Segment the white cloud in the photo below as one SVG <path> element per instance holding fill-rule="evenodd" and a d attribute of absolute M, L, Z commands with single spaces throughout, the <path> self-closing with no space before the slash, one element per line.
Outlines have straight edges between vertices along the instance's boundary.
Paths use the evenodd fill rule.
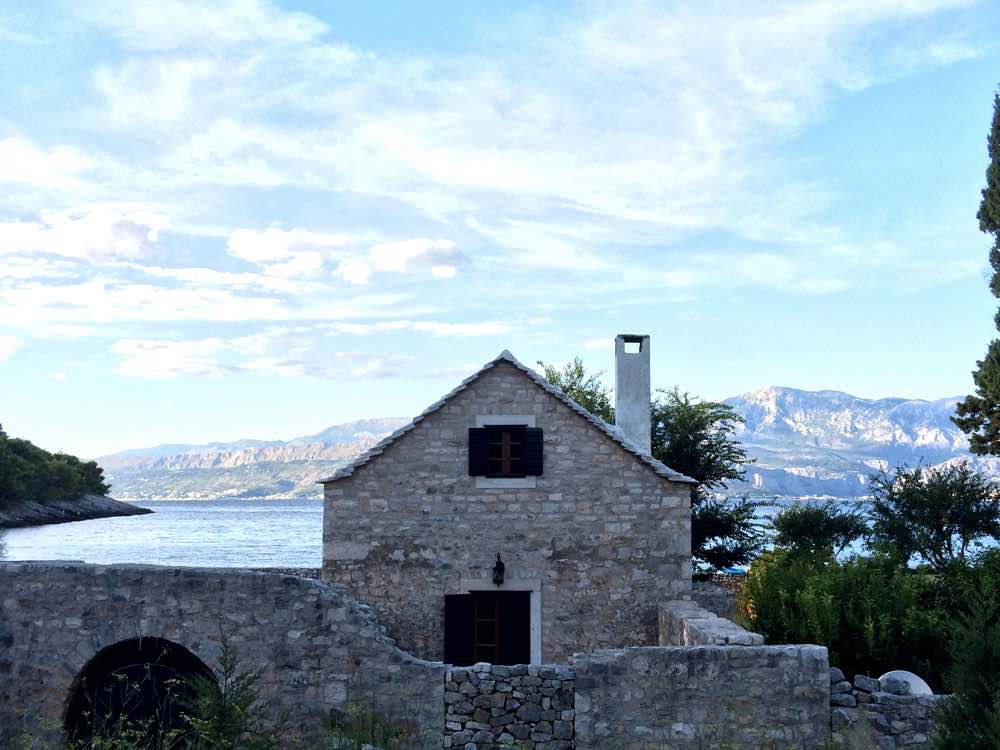
<path fill-rule="evenodd" d="M 392 320 L 368 324 L 338 323 L 329 325 L 330 330 L 336 333 L 365 336 L 381 333 L 409 332 L 426 333 L 437 337 L 455 338 L 499 336 L 516 330 L 516 325 L 510 322 L 493 321 L 453 323 L 430 321 Z"/>
<path fill-rule="evenodd" d="M 312 232 L 296 229 L 288 230 L 272 227 L 262 231 L 239 229 L 234 231 L 228 240 L 228 250 L 229 254 L 252 263 L 262 263 L 292 259 L 304 251 L 323 254 L 335 254 L 353 246 L 356 239 L 349 235 Z"/>
<path fill-rule="evenodd" d="M 18 182 L 51 187 L 63 187 L 75 184 L 79 173 L 92 165 L 92 160 L 76 149 L 68 146 L 57 146 L 49 148 L 42 148 L 29 141 L 19 138 L 9 137 L 0 140 L 0 182 Z"/>
<path fill-rule="evenodd" d="M 74 6 L 75 12 L 112 30 L 130 49 L 159 52 L 190 48 L 202 48 L 207 44 L 227 48 L 237 45 L 253 45 L 252 49 L 263 44 L 297 45 L 309 43 L 327 31 L 327 26 L 308 14 L 282 11 L 265 0 L 216 0 L 209 4 L 194 0 L 159 0 L 155 3 L 117 2 L 113 0 L 103 0 Z"/>
<path fill-rule="evenodd" d="M 411 273 L 426 271 L 435 278 L 448 279 L 456 277 L 458 266 L 466 260 L 451 240 L 421 238 L 379 243 L 369 247 L 366 253 L 357 249 L 362 244 L 361 239 L 350 235 L 314 232 L 298 229 L 287 230 L 272 227 L 262 231 L 238 228 L 228 239 L 228 254 L 261 266 L 263 273 L 274 276 L 289 277 L 315 274 L 328 260 L 337 263 L 332 273 L 354 285 L 366 285 L 375 273 Z"/>
<path fill-rule="evenodd" d="M 0 253 L 44 253 L 95 261 L 117 258 L 132 258 L 140 256 L 144 250 L 158 239 L 158 233 L 167 226 L 167 217 L 160 212 L 138 204 L 99 204 L 82 206 L 68 211 L 42 213 L 38 221 L 28 222 L 0 222 Z"/>
<path fill-rule="evenodd" d="M 614 340 L 609 338 L 600 338 L 596 339 L 592 339 L 588 340 L 584 343 L 584 347 L 589 350 L 608 350 L 614 348 Z"/>
<path fill-rule="evenodd" d="M 218 361 L 217 356 L 226 345 L 217 337 L 192 341 L 174 341 L 125 339 L 115 342 L 110 351 L 122 357 L 122 361 L 113 371 L 124 376 L 150 378 L 172 378 L 180 376 L 203 376 L 218 377 L 225 373 L 227 369 Z"/>
<path fill-rule="evenodd" d="M 9 358 L 23 343 L 23 339 L 6 335 L 0 335 L 0 360 L 4 360 Z"/>
<path fill-rule="evenodd" d="M 415 273 L 419 271 L 427 271 L 436 279 L 453 279 L 457 274 L 459 265 L 465 262 L 465 257 L 457 250 L 454 242 L 441 239 L 415 238 L 410 240 L 380 243 L 369 248 L 367 259 L 357 257 L 347 258 L 340 263 L 335 273 L 351 283 L 358 285 L 368 283 L 375 272 L 399 273 Z"/>

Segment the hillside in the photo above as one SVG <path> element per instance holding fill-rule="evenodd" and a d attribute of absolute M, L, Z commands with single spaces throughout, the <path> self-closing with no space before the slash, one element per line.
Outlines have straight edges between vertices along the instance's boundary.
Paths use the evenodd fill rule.
<path fill-rule="evenodd" d="M 892 398 L 870 400 L 835 391 L 814 392 L 784 387 L 768 387 L 726 400 L 747 422 L 737 435 L 757 462 L 748 468 L 747 481 L 730 486 L 730 494 L 801 496 L 820 495 L 855 497 L 867 494 L 866 476 L 884 465 L 922 462 L 931 466 L 947 461 L 971 459 L 964 436 L 949 420 L 958 397 L 933 401 Z M 407 421 L 400 418 L 383 418 L 336 425 L 315 434 L 287 441 L 248 440 L 200 445 L 166 445 L 127 451 L 100 458 L 117 497 L 128 499 L 152 498 L 185 499 L 224 497 L 320 497 L 320 490 L 315 483 Z M 1000 474 L 1000 459 L 973 459 L 978 466 L 989 473 Z"/>
<path fill-rule="evenodd" d="M 995 459 L 973 459 L 968 452 L 968 443 L 963 433 L 949 421 L 959 397 L 931 401 L 894 398 L 868 400 L 837 391 L 808 391 L 784 387 L 768 387 L 726 400 L 747 422 L 737 435 L 757 462 L 748 468 L 747 482 L 729 487 L 732 494 L 861 496 L 867 494 L 867 476 L 881 467 L 904 463 L 933 465 L 958 459 L 973 460 L 983 470 L 994 474 L 998 467 Z"/>
<path fill-rule="evenodd" d="M 169 444 L 117 453 L 99 458 L 118 498 L 207 499 L 218 497 L 277 498 L 321 496 L 316 480 L 328 475 L 408 420 L 399 418 L 362 420 L 330 427 L 318 433 L 289 440 L 242 440 L 230 443 L 212 443 L 200 445 Z"/>

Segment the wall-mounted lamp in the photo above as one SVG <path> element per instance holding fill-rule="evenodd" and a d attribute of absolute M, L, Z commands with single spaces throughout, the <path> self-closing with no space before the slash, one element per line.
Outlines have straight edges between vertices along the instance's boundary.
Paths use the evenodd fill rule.
<path fill-rule="evenodd" d="M 497 553 L 496 562 L 493 568 L 493 581 L 495 585 L 500 586 L 504 583 L 505 571 L 505 565 L 501 558 L 501 554 Z"/>

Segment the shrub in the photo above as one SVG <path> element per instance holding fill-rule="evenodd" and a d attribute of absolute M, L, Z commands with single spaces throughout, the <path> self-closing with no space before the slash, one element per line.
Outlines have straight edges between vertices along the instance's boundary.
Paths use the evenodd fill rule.
<path fill-rule="evenodd" d="M 795 557 L 825 557 L 838 556 L 851 544 L 865 535 L 867 526 L 861 512 L 842 510 L 833 500 L 823 504 L 807 503 L 796 503 L 778 513 L 773 520 L 773 526 L 776 533 L 774 541 L 776 546 L 788 549 Z"/>
<path fill-rule="evenodd" d="M 814 643 L 828 647 L 831 663 L 851 674 L 880 674 L 891 669 L 909 669 L 925 677 L 932 686 L 939 688 L 942 682 L 941 668 L 947 663 L 947 652 L 940 635 L 948 629 L 953 604 L 948 582 L 937 576 L 905 570 L 886 558 L 856 558 L 840 563 L 830 559 L 800 558 L 782 550 L 766 553 L 750 568 L 741 593 L 740 608 L 745 624 L 774 643 Z"/>
<path fill-rule="evenodd" d="M 942 570 L 955 562 L 964 563 L 987 539 L 1000 537 L 1000 490 L 989 480 L 963 463 L 936 469 L 897 467 L 892 473 L 885 472 L 872 478 L 873 501 L 871 510 L 873 546 L 899 558 L 904 565 L 917 556 L 937 570 Z"/>
<path fill-rule="evenodd" d="M 1000 552 L 992 551 L 985 554 L 973 574 L 964 576 L 964 603 L 956 617 L 956 622 L 949 634 L 949 653 L 951 664 L 944 683 L 953 696 L 940 704 L 935 717 L 933 745 L 940 750 L 960 747 L 969 750 L 991 750 L 1000 746 L 1000 583 Z"/>

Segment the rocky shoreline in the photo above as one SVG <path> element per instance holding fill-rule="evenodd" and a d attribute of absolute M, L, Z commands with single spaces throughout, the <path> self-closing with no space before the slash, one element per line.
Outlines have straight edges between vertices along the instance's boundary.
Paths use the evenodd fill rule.
<path fill-rule="evenodd" d="M 0 529 L 26 527 L 110 517 L 151 514 L 151 510 L 100 495 L 86 495 L 78 499 L 70 501 L 38 502 L 25 502 L 12 509 L 0 510 Z"/>

